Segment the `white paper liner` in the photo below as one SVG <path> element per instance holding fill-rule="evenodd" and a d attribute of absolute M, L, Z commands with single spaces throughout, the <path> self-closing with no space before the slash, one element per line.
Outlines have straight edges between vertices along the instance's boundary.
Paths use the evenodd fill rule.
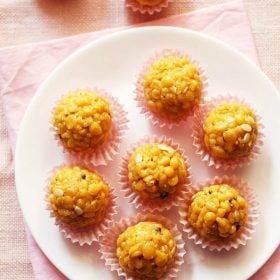
<path fill-rule="evenodd" d="M 217 176 L 211 179 L 208 179 L 198 184 L 191 187 L 188 193 L 184 196 L 184 201 L 179 208 L 180 222 L 183 226 L 183 231 L 187 233 L 188 239 L 192 240 L 195 244 L 208 249 L 211 251 L 215 250 L 219 251 L 224 250 L 228 251 L 232 249 L 232 248 L 237 249 L 241 245 L 246 245 L 248 240 L 250 240 L 252 235 L 255 231 L 255 226 L 258 222 L 259 210 L 259 204 L 256 199 L 255 195 L 252 188 L 242 179 L 235 176 L 230 176 L 225 175 L 222 177 Z M 225 240 L 221 242 L 210 241 L 203 237 L 199 235 L 197 231 L 190 224 L 187 219 L 187 208 L 191 203 L 193 195 L 204 188 L 208 186 L 223 183 L 227 184 L 235 188 L 240 191 L 240 193 L 248 203 L 248 216 L 247 220 L 236 239 L 232 240 Z"/>
<path fill-rule="evenodd" d="M 105 235 L 101 238 L 100 243 L 101 249 L 98 251 L 102 254 L 101 259 L 105 260 L 105 265 L 113 272 L 117 273 L 118 277 L 122 277 L 127 280 L 132 280 L 136 278 L 127 275 L 120 266 L 117 255 L 116 256 L 117 239 L 121 233 L 125 231 L 128 227 L 144 221 L 148 221 L 161 223 L 165 227 L 172 233 L 173 237 L 176 242 L 177 248 L 177 252 L 176 257 L 173 263 L 170 267 L 167 273 L 159 279 L 166 280 L 176 278 L 181 266 L 184 262 L 184 256 L 186 252 L 182 238 L 182 235 L 175 224 L 161 215 L 146 214 L 142 214 L 138 213 L 136 216 L 128 218 L 122 218 L 120 221 L 116 222 L 107 230 Z"/>
<path fill-rule="evenodd" d="M 127 114 L 124 110 L 122 105 L 118 101 L 117 99 L 105 91 L 101 89 L 95 88 L 86 88 L 82 89 L 77 89 L 73 91 L 68 92 L 84 91 L 83 90 L 92 92 L 98 95 L 103 98 L 109 103 L 112 113 L 113 117 L 112 119 L 111 134 L 105 143 L 96 149 L 94 153 L 86 152 L 76 152 L 65 148 L 61 142 L 56 132 L 56 130 L 53 126 L 51 121 L 50 123 L 51 130 L 55 137 L 55 138 L 60 147 L 62 147 L 64 152 L 69 156 L 69 160 L 74 164 L 82 163 L 91 168 L 102 165 L 107 165 L 108 162 L 113 160 L 113 156 L 117 154 L 128 123 Z M 55 105 L 64 97 L 62 95 Z M 55 106 L 52 112 L 53 117 L 54 110 L 56 106 Z"/>
<path fill-rule="evenodd" d="M 105 230 L 112 222 L 113 216 L 117 214 L 117 209 L 116 196 L 113 190 L 103 177 L 97 172 L 89 169 L 83 166 L 78 167 L 84 168 L 98 175 L 104 182 L 109 188 L 109 203 L 107 207 L 107 211 L 101 221 L 96 224 L 86 227 L 79 229 L 74 229 L 70 227 L 66 224 L 60 221 L 55 215 L 51 207 L 49 200 L 49 183 L 55 172 L 67 166 L 73 167 L 75 165 L 68 165 L 64 164 L 60 166 L 53 169 L 50 173 L 50 175 L 46 183 L 45 192 L 45 199 L 47 206 L 47 210 L 49 211 L 50 217 L 54 219 L 55 225 L 59 226 L 59 231 L 66 237 L 64 238 L 70 239 L 72 243 L 77 243 L 81 246 L 86 244 L 90 245 L 94 242 L 97 242 L 104 234 Z"/>
<path fill-rule="evenodd" d="M 140 140 L 132 146 L 130 150 L 126 154 L 122 161 L 121 168 L 119 175 L 119 180 L 121 187 L 121 189 L 124 193 L 124 197 L 128 199 L 129 203 L 134 205 L 138 209 L 144 212 L 146 211 L 151 212 L 169 210 L 171 207 L 178 206 L 185 192 L 187 191 L 190 184 L 191 175 L 190 168 L 187 158 L 185 154 L 178 144 L 174 144 L 173 140 L 165 137 L 153 136 L 147 136 Z M 167 198 L 163 199 L 148 199 L 143 198 L 134 191 L 131 186 L 128 179 L 128 163 L 131 156 L 134 152 L 137 147 L 147 145 L 145 144 L 152 143 L 165 144 L 173 148 L 174 150 L 178 151 L 184 160 L 186 166 L 187 174 L 186 180 L 174 193 L 170 194 Z"/>
<path fill-rule="evenodd" d="M 225 170 L 230 169 L 234 169 L 239 168 L 245 165 L 250 165 L 252 161 L 256 159 L 257 156 L 260 152 L 261 147 L 263 144 L 263 140 L 264 136 L 263 131 L 264 127 L 261 123 L 261 119 L 259 115 L 248 105 L 244 101 L 240 99 L 235 96 L 218 96 L 218 97 L 210 99 L 212 100 L 202 102 L 199 107 L 195 110 L 193 121 L 193 131 L 192 135 L 193 139 L 193 144 L 196 149 L 196 154 L 200 155 L 202 160 L 209 166 L 213 166 L 217 169 L 222 168 Z M 255 114 L 257 118 L 258 124 L 258 133 L 256 141 L 254 146 L 252 150 L 248 156 L 240 157 L 239 158 L 225 159 L 213 157 L 209 152 L 207 148 L 204 143 L 204 139 L 203 124 L 205 119 L 210 112 L 211 111 L 218 106 L 229 102 L 236 102 L 244 105 L 250 108 Z"/>
<path fill-rule="evenodd" d="M 152 6 L 144 5 L 141 4 L 135 0 L 126 0 L 126 7 L 130 8 L 133 12 L 139 12 L 142 14 L 146 14 L 153 15 L 154 13 L 158 13 L 162 11 L 162 9 L 167 8 L 170 2 L 173 2 L 173 0 L 163 0 L 159 3 Z"/>
<path fill-rule="evenodd" d="M 136 83 L 135 95 L 135 99 L 137 103 L 137 106 L 141 109 L 141 113 L 143 113 L 147 119 L 151 121 L 153 125 L 161 127 L 166 127 L 170 129 L 175 126 L 180 126 L 184 125 L 190 116 L 193 116 L 195 110 L 199 104 L 195 104 L 192 109 L 187 112 L 181 116 L 175 119 L 171 119 L 163 116 L 151 111 L 147 104 L 144 96 L 144 92 L 143 85 L 144 77 L 148 71 L 151 66 L 157 61 L 165 57 L 172 56 L 185 58 L 185 57 L 189 59 L 194 66 L 198 69 L 199 75 L 202 81 L 202 88 L 201 97 L 200 101 L 202 101 L 207 94 L 208 86 L 208 78 L 205 71 L 197 61 L 192 58 L 189 54 L 181 52 L 177 50 L 167 49 L 158 52 L 145 63 L 140 73 Z"/>

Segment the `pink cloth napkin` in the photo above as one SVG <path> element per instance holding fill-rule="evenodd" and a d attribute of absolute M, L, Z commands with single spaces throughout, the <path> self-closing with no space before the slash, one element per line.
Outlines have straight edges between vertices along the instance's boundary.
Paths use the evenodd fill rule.
<path fill-rule="evenodd" d="M 13 151 L 14 151 L 18 129 L 25 110 L 29 102 L 36 91 L 39 85 L 56 66 L 60 62 L 66 57 L 81 46 L 107 34 L 131 27 L 127 26 L 125 27 L 84 34 L 56 40 L 7 48 L 0 50 L 0 76 L 1 94 L 6 118 L 9 131 L 9 138 Z M 247 16 L 242 1 L 238 0 L 184 14 L 163 19 L 143 24 L 144 25 L 164 25 L 188 28 L 206 33 L 222 40 L 238 49 L 249 57 L 255 62 L 258 63 L 256 52 Z M 48 279 L 65 279 L 63 275 L 50 263 L 39 248 L 27 228 L 27 236 L 31 260 L 33 267 L 35 278 L 43 280 Z M 253 280 L 262 279 L 280 279 L 280 249 L 278 249 L 271 258 L 252 278 Z"/>

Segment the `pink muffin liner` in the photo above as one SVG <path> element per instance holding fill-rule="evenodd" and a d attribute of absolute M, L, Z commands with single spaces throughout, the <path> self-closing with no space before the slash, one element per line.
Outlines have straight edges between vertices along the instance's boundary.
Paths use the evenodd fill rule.
<path fill-rule="evenodd" d="M 264 136 L 263 131 L 264 128 L 260 121 L 261 119 L 251 107 L 242 100 L 234 96 L 219 96 L 207 101 L 202 102 L 199 107 L 195 110 L 193 121 L 193 131 L 192 135 L 193 139 L 193 144 L 196 149 L 196 154 L 200 155 L 202 160 L 209 166 L 213 166 L 217 169 L 222 168 L 225 170 L 230 169 L 234 169 L 239 168 L 245 165 L 250 165 L 260 152 L 261 147 L 263 144 L 263 140 Z M 204 139 L 203 124 L 205 119 L 210 112 L 211 111 L 218 106 L 230 102 L 237 102 L 246 106 L 250 108 L 256 115 L 258 123 L 258 133 L 257 137 L 256 142 L 249 156 L 231 159 L 224 159 L 212 157 L 204 143 Z"/>
<path fill-rule="evenodd" d="M 64 152 L 68 155 L 71 162 L 75 164 L 82 163 L 86 165 L 90 168 L 94 168 L 95 166 L 106 165 L 108 162 L 113 160 L 113 156 L 119 153 L 118 151 L 124 134 L 127 128 L 128 119 L 127 118 L 127 114 L 124 110 L 122 106 L 115 97 L 112 96 L 104 90 L 95 88 L 86 88 L 84 89 L 78 89 L 72 92 L 75 92 L 81 90 L 85 90 L 93 92 L 102 97 L 109 103 L 112 113 L 113 117 L 112 119 L 111 134 L 107 140 L 103 145 L 96 149 L 94 153 L 86 152 L 76 152 L 65 148 L 59 138 L 54 127 L 53 126 L 51 121 L 50 124 L 51 130 L 55 137 L 57 143 L 62 147 Z M 58 103 L 63 96 L 56 102 Z M 53 108 L 52 115 L 53 116 L 54 109 Z"/>
<path fill-rule="evenodd" d="M 143 212 L 147 211 L 151 212 L 169 210 L 172 206 L 177 206 L 182 199 L 184 193 L 187 192 L 188 188 L 190 185 L 190 177 L 191 179 L 190 166 L 186 156 L 184 152 L 179 145 L 174 143 L 173 140 L 165 137 L 153 136 L 147 136 L 140 140 L 132 146 L 130 150 L 126 154 L 122 161 L 121 168 L 119 174 L 119 180 L 121 187 L 121 189 L 124 193 L 124 197 L 128 199 L 129 203 L 133 204 L 136 208 Z M 185 181 L 174 193 L 170 194 L 167 198 L 163 199 L 144 199 L 133 190 L 129 182 L 128 175 L 128 166 L 129 160 L 132 155 L 137 147 L 145 145 L 151 143 L 165 144 L 171 147 L 175 150 L 179 152 L 183 158 L 186 166 L 187 172 L 187 176 Z"/>
<path fill-rule="evenodd" d="M 237 249 L 241 245 L 246 245 L 248 240 L 252 239 L 251 235 L 255 232 L 255 226 L 258 222 L 259 212 L 259 204 L 256 199 L 255 195 L 252 188 L 242 179 L 235 176 L 230 176 L 225 175 L 222 177 L 217 176 L 211 179 L 207 179 L 207 180 L 196 185 L 191 187 L 189 191 L 184 198 L 184 202 L 180 205 L 179 212 L 180 218 L 180 222 L 183 226 L 183 231 L 187 233 L 187 238 L 193 241 L 196 245 L 202 246 L 202 248 L 206 248 L 211 251 L 215 250 L 219 251 L 224 250 L 228 251 L 232 249 L 232 248 Z M 208 186 L 223 183 L 227 184 L 235 188 L 240 191 L 240 193 L 248 203 L 248 216 L 247 220 L 245 224 L 242 228 L 238 237 L 234 240 L 226 240 L 222 242 L 210 241 L 205 238 L 200 236 L 196 230 L 191 226 L 187 219 L 187 208 L 191 203 L 193 195 Z"/>
<path fill-rule="evenodd" d="M 70 239 L 72 243 L 78 243 L 81 247 L 85 244 L 91 245 L 93 242 L 97 242 L 103 236 L 106 229 L 112 222 L 113 216 L 117 214 L 117 209 L 116 196 L 114 193 L 113 189 L 99 173 L 91 170 L 86 167 L 80 166 L 79 167 L 87 169 L 97 174 L 105 183 L 109 188 L 109 203 L 107 207 L 107 210 L 102 220 L 97 224 L 86 227 L 79 229 L 74 229 L 70 227 L 56 218 L 49 202 L 49 183 L 54 173 L 58 170 L 66 166 L 67 165 L 62 165 L 58 167 L 53 169 L 50 176 L 47 182 L 45 190 L 46 194 L 45 195 L 45 200 L 47 204 L 47 210 L 49 211 L 51 219 L 54 219 L 55 225 L 59 226 L 59 231 L 66 237 L 64 238 Z"/>
<path fill-rule="evenodd" d="M 105 235 L 101 238 L 100 245 L 101 247 L 99 251 L 102 254 L 101 259 L 105 260 L 105 265 L 113 272 L 117 273 L 118 277 L 122 277 L 127 280 L 132 280 L 136 278 L 127 275 L 120 266 L 116 253 L 117 243 L 117 239 L 121 233 L 125 231 L 129 226 L 132 226 L 140 222 L 147 221 L 156 222 L 160 223 L 165 227 L 170 230 L 176 243 L 177 247 L 177 252 L 176 257 L 173 263 L 170 267 L 168 272 L 162 277 L 159 279 L 166 280 L 176 278 L 181 266 L 184 262 L 184 256 L 186 253 L 183 240 L 182 235 L 175 224 L 171 221 L 160 215 L 146 214 L 142 214 L 138 213 L 136 216 L 128 218 L 123 218 L 119 221 L 114 223 L 111 228 L 107 230 Z"/>
<path fill-rule="evenodd" d="M 205 71 L 198 62 L 186 53 L 181 52 L 177 50 L 167 49 L 158 52 L 145 63 L 140 73 L 136 82 L 135 94 L 135 99 L 137 103 L 137 106 L 141 109 L 141 113 L 145 115 L 147 119 L 151 121 L 153 125 L 156 125 L 160 127 L 166 127 L 170 129 L 174 126 L 180 126 L 184 124 L 188 119 L 188 117 L 193 116 L 195 110 L 198 106 L 198 104 L 196 105 L 190 110 L 185 114 L 173 120 L 153 112 L 152 112 L 148 106 L 144 96 L 144 90 L 143 85 L 144 77 L 147 72 L 152 65 L 157 61 L 165 57 L 172 56 L 187 58 L 191 61 L 192 64 L 196 66 L 199 72 L 203 87 L 202 89 L 201 100 L 203 100 L 207 93 L 208 87 L 208 78 Z"/>
<path fill-rule="evenodd" d="M 167 8 L 170 2 L 173 2 L 173 0 L 163 0 L 159 3 L 155 5 L 152 6 L 144 5 L 141 4 L 135 0 L 126 0 L 126 7 L 130 8 L 133 12 L 139 12 L 142 14 L 147 14 L 152 15 L 155 13 L 160 12 L 163 10 L 161 9 Z"/>

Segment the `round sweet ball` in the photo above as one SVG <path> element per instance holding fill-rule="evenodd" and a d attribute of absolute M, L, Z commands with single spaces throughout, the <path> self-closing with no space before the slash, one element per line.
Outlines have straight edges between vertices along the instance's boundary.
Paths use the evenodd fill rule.
<path fill-rule="evenodd" d="M 186 180 L 187 172 L 186 165 L 182 156 L 180 153 L 171 147 L 165 144 L 150 143 L 143 146 L 138 147 L 131 156 L 128 165 L 128 173 L 129 181 L 134 191 L 143 198 L 160 199 L 164 199 L 176 191 Z"/>
<path fill-rule="evenodd" d="M 82 228 L 96 224 L 102 220 L 106 211 L 109 201 L 109 188 L 98 175 L 85 169 L 76 166 L 74 167 L 64 167 L 55 172 L 49 184 L 49 199 L 51 208 L 56 218 L 61 222 L 72 228 Z"/>
<path fill-rule="evenodd" d="M 247 219 L 248 213 L 248 205 L 246 201 L 239 192 L 239 191 L 227 184 L 220 184 L 207 187 L 193 195 L 191 203 L 188 208 L 188 220 L 192 227 L 198 232 L 200 236 L 212 241 L 221 241 L 227 239 L 233 239 L 238 236 Z"/>
<path fill-rule="evenodd" d="M 155 222 L 141 222 L 133 226 L 128 227 L 117 239 L 117 248 L 116 253 L 119 260 L 119 264 L 128 275 L 142 279 L 158 279 L 166 273 L 175 259 L 177 250 L 176 243 L 170 231 L 159 223 Z"/>
<path fill-rule="evenodd" d="M 164 0 L 135 0 L 140 4 L 146 6 L 153 6 L 158 4 L 162 2 Z"/>
<path fill-rule="evenodd" d="M 235 158 L 248 156 L 253 148 L 257 138 L 258 132 L 258 124 L 256 115 L 251 109 L 244 105 L 234 102 L 230 102 L 225 104 L 224 104 L 217 107 L 210 112 L 206 118 L 203 126 L 204 134 L 204 142 L 209 152 L 213 157 L 222 158 Z"/>
<path fill-rule="evenodd" d="M 69 93 L 59 101 L 54 111 L 53 118 L 53 126 L 64 147 L 69 150 L 77 152 L 94 152 L 96 148 L 97 148 L 104 144 L 110 135 L 112 122 L 112 114 L 110 106 L 106 100 L 93 92 L 85 90 L 80 90 Z"/>
<path fill-rule="evenodd" d="M 202 82 L 197 67 L 191 63 L 190 59 L 183 57 L 178 57 L 170 56 L 161 59 L 153 64 L 145 75 L 144 78 L 144 94 L 147 104 L 151 111 L 165 117 L 171 119 L 175 119 L 189 112 L 200 100 L 202 92 Z"/>

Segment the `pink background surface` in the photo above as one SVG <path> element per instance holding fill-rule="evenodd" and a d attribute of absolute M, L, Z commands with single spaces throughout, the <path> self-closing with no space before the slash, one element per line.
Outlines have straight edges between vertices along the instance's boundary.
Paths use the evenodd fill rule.
<path fill-rule="evenodd" d="M 107 6 L 103 3 L 93 5 L 93 1 L 84 1 L 83 3 L 76 1 L 20 1 L 9 1 L 9 3 L 0 0 L 0 46 L 4 46 L 73 34 L 81 32 L 143 21 L 179 13 L 210 4 L 229 1 L 192 1 L 179 1 L 173 4 L 162 14 L 150 17 L 135 15 L 124 9 L 123 2 L 114 1 L 111 6 Z M 20 48 L 0 50 L 0 92 L 5 94 L 5 107 L 8 119 L 14 121 L 8 123 L 11 132 L 15 134 L 25 106 L 40 82 L 59 61 L 78 47 L 100 35 L 85 34 L 80 37 L 70 38 L 66 40 L 27 46 Z M 1 144 L 0 149 L 4 160 L 1 164 L 0 185 L 0 201 L 5 208 L 0 218 L 0 239 L 2 244 L 0 251 L 0 279 L 30 279 L 34 277 L 31 269 L 24 236 L 24 228 L 20 212 L 15 197 L 12 163 L 7 141 L 7 123 L 1 118 Z M 200 30 L 221 38 L 244 52 L 254 60 L 256 58 L 248 24 L 244 20 L 246 16 L 238 14 L 244 11 L 238 10 L 238 5 L 233 7 L 227 6 L 227 12 L 231 12 L 230 16 L 222 13 L 218 16 L 208 17 L 215 11 L 215 7 L 198 12 L 202 15 L 198 20 L 196 12 L 188 15 L 165 20 L 157 23 L 158 24 L 185 26 Z M 279 85 L 280 80 L 277 59 L 279 64 L 279 40 L 271 37 L 276 33 L 277 22 L 271 21 L 275 11 L 280 10 L 279 1 L 246 1 L 246 7 L 249 7 L 249 15 L 259 13 L 258 21 L 259 25 L 268 15 L 268 9 L 261 11 L 250 5 L 256 2 L 259 9 L 266 2 L 266 7 L 270 5 L 270 30 L 262 35 L 262 39 L 258 45 L 259 30 L 263 30 L 264 26 L 253 25 L 253 31 L 256 38 L 260 58 L 265 69 L 272 79 Z M 36 275 L 38 279 L 56 279 L 50 271 L 48 265 L 43 266 L 42 257 L 34 244 L 31 240 L 30 249 Z M 279 269 L 280 250 L 279 249 L 271 261 L 253 279 L 280 279 Z M 274 43 L 268 48 L 266 39 L 270 36 Z M 244 21 L 236 22 L 233 14 Z M 249 17 L 253 23 L 255 18 Z M 75 21 L 78 17 L 83 20 Z M 14 217 L 10 223 L 11 215 Z M 49 57 L 44 57 L 47 52 Z M 24 67 L 24 71 L 18 71 Z"/>

